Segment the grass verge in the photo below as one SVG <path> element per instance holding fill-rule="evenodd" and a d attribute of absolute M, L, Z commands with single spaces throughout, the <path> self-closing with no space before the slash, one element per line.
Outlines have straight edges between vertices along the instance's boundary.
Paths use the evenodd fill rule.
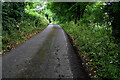
<path fill-rule="evenodd" d="M 90 73 L 88 74 L 92 77 L 90 78 L 96 78 L 103 79 L 101 78 L 114 79 L 120 79 L 120 71 L 119 69 L 120 63 L 119 61 L 120 59 L 118 54 L 120 53 L 120 44 L 116 44 L 113 39 L 114 39 L 111 35 L 111 29 L 107 29 L 106 27 L 95 25 L 82 25 L 79 23 L 75 24 L 72 20 L 70 23 L 62 24 L 60 24 L 72 38 L 74 43 L 74 46 L 77 47 L 78 51 L 79 51 L 79 55 L 81 56 L 84 61 L 83 65 L 86 65 Z"/>

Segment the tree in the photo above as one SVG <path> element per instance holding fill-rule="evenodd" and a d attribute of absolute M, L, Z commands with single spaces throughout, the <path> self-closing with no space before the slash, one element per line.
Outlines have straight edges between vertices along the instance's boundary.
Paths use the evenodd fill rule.
<path fill-rule="evenodd" d="M 120 40 L 120 13 L 119 15 L 120 11 L 120 2 L 108 2 L 104 9 L 104 11 L 108 13 L 109 17 L 109 21 L 111 22 L 112 28 L 112 34 L 115 38 Z"/>
<path fill-rule="evenodd" d="M 88 3 L 78 3 L 80 2 L 73 3 L 75 2 L 70 3 L 66 2 L 62 2 L 58 3 L 53 2 L 48 4 L 48 8 L 54 13 L 56 14 L 55 18 L 61 22 L 68 21 L 74 20 L 73 19 L 77 21 L 78 19 L 79 21 L 81 17 L 82 18 L 84 13 L 85 7 L 86 7 Z"/>

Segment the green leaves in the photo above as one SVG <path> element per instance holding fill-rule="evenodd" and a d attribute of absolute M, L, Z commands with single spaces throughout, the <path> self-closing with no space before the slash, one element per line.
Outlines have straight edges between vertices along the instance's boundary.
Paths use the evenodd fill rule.
<path fill-rule="evenodd" d="M 119 60 L 118 53 L 120 53 L 120 49 L 117 44 L 114 43 L 113 38 L 112 36 L 108 36 L 108 30 L 102 26 L 99 25 L 99 27 L 93 28 L 91 28 L 95 26 L 93 25 L 91 25 L 87 26 L 86 23 L 82 24 L 80 23 L 76 24 L 72 21 L 69 23 L 67 23 L 63 25 L 63 27 L 67 32 L 73 36 L 74 36 L 73 42 L 74 40 L 74 45 L 78 45 L 78 49 L 84 53 L 80 53 L 83 55 L 81 56 L 86 56 L 91 59 L 87 61 L 90 63 L 88 64 L 90 65 L 88 65 L 90 69 L 94 71 L 96 68 L 97 72 L 96 72 L 98 77 L 109 78 L 107 79 L 115 78 L 119 78 L 119 74 L 118 74 L 120 71 L 118 65 L 120 63 L 115 61 Z M 80 26 L 77 25 L 79 24 Z"/>
<path fill-rule="evenodd" d="M 60 3 L 56 2 L 55 3 L 53 2 L 49 3 L 48 4 L 48 10 L 49 8 L 52 12 L 53 13 L 57 14 L 54 16 L 52 16 L 56 19 L 54 20 L 59 20 L 60 23 L 65 23 L 63 22 L 69 21 L 67 22 L 74 20 L 80 20 L 78 19 L 82 18 L 85 8 L 88 3 L 86 3 L 88 2 L 84 3 L 75 2 L 77 3 L 71 2 L 72 3 L 63 2 L 65 3 L 61 2 L 58 2 Z"/>
<path fill-rule="evenodd" d="M 34 10 L 30 8 L 35 8 L 32 6 L 34 6 L 32 2 L 32 4 L 30 3 L 31 6 L 28 11 L 24 12 L 25 7 L 26 8 L 24 3 L 20 2 L 16 2 L 6 3 L 7 2 L 3 3 L 2 20 L 3 18 L 2 23 L 3 21 L 2 26 L 3 26 L 2 37 L 2 48 L 4 52 L 7 51 L 11 50 L 12 49 L 21 42 L 28 39 L 29 38 L 35 34 L 40 30 L 44 28 L 44 27 L 48 25 L 49 22 L 46 19 L 42 14 L 37 14 L 39 13 L 32 11 Z M 28 4 L 29 3 L 26 3 L 26 7 Z"/>

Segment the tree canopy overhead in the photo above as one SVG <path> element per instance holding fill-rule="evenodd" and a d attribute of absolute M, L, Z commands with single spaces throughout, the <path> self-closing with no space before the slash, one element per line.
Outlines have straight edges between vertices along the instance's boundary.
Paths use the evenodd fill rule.
<path fill-rule="evenodd" d="M 51 10 L 51 12 L 55 14 L 53 17 L 54 19 L 55 20 L 60 22 L 63 23 L 67 21 L 70 22 L 68 21 L 73 21 L 74 19 L 75 23 L 76 23 L 81 20 L 83 22 L 93 23 L 101 25 L 107 25 L 107 27 L 113 26 L 112 27 L 113 33 L 112 33 L 116 38 L 116 39 L 120 37 L 120 26 L 119 28 L 120 23 L 118 22 L 120 22 L 120 18 L 119 14 L 120 10 L 120 2 L 96 2 L 98 3 L 94 2 L 50 2 L 46 5 L 48 5 L 47 8 Z"/>
<path fill-rule="evenodd" d="M 73 19 L 78 20 L 83 17 L 83 15 L 85 8 L 88 3 L 86 2 L 87 3 L 82 3 L 70 2 L 72 3 L 66 2 L 52 2 L 48 4 L 48 7 L 52 12 L 56 14 L 56 18 L 60 21 L 62 22 L 67 21 L 71 21 Z"/>

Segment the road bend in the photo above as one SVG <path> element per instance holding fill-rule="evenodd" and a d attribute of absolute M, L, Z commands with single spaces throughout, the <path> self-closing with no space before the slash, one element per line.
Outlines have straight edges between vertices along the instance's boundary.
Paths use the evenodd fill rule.
<path fill-rule="evenodd" d="M 71 45 L 67 35 L 62 28 L 62 27 L 56 24 L 49 24 L 44 30 L 33 37 L 22 44 L 21 44 L 14 49 L 2 56 L 2 77 L 5 78 L 80 78 L 87 79 L 89 78 L 83 67 L 82 68 L 81 62 L 78 58 L 74 50 L 73 49 L 72 45 Z"/>

